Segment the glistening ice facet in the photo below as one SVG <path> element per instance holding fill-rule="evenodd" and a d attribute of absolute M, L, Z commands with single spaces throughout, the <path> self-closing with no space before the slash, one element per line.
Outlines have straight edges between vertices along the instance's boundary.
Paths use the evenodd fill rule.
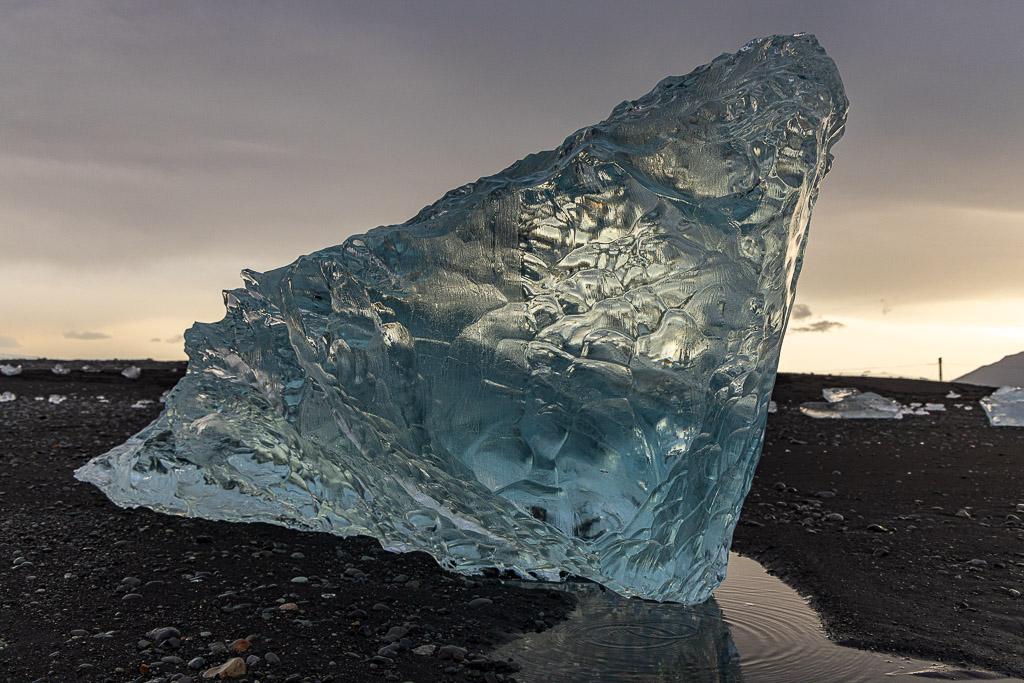
<path fill-rule="evenodd" d="M 641 99 L 621 103 L 606 121 L 575 132 L 556 150 L 530 155 L 501 172 L 452 191 L 402 225 L 380 227 L 266 273 L 243 272 L 245 287 L 224 293 L 227 313 L 221 322 L 195 325 L 185 334 L 190 370 L 167 399 L 164 414 L 130 441 L 92 461 L 77 472 L 122 506 L 145 506 L 168 513 L 238 521 L 262 521 L 344 535 L 371 534 L 390 550 L 426 550 L 444 566 L 468 574 L 492 567 L 547 580 L 578 574 L 628 596 L 701 603 L 723 579 L 733 529 L 760 453 L 766 414 L 819 182 L 831 166 L 830 146 L 842 135 L 848 105 L 836 67 L 811 35 L 761 38 L 682 77 L 667 78 Z"/>

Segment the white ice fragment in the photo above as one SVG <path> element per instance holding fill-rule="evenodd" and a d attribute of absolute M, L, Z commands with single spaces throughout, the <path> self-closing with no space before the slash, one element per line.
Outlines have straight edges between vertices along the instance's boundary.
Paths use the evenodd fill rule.
<path fill-rule="evenodd" d="M 769 401 L 769 406 L 768 404 L 767 412 L 771 414 L 777 413 L 777 404 L 776 402 L 772 400 L 773 401 Z"/>
<path fill-rule="evenodd" d="M 8 391 L 4 391 L 6 392 L 0 393 L 0 403 L 10 402 L 16 400 L 17 396 L 13 393 Z"/>
<path fill-rule="evenodd" d="M 823 389 L 823 394 L 828 402 L 807 402 L 800 405 L 800 411 L 810 417 L 820 419 L 902 419 L 904 407 L 896 401 L 871 392 L 862 393 L 855 388 L 836 388 L 834 389 Z"/>
<path fill-rule="evenodd" d="M 101 370 L 92 366 L 87 364 L 82 366 L 81 369 L 83 372 L 90 373 L 97 373 L 101 372 Z"/>
<path fill-rule="evenodd" d="M 969 411 L 973 410 L 973 407 L 968 405 L 963 408 L 965 411 Z"/>
<path fill-rule="evenodd" d="M 933 412 L 945 412 L 946 408 L 944 404 L 938 403 L 926 403 L 924 407 L 926 411 Z"/>
<path fill-rule="evenodd" d="M 51 394 L 48 398 L 48 402 L 55 405 L 58 405 L 66 400 L 67 400 L 67 396 L 56 394 Z"/>
<path fill-rule="evenodd" d="M 98 395 L 95 397 L 99 403 L 109 403 L 110 401 L 103 395 Z"/>
<path fill-rule="evenodd" d="M 1024 388 L 1009 386 L 1003 386 L 989 396 L 982 398 L 979 402 L 984 409 L 992 426 L 1024 426 Z"/>
<path fill-rule="evenodd" d="M 5 376 L 14 376 L 22 374 L 22 365 L 15 366 L 8 364 L 4 364 L 0 366 L 0 372 Z"/>
<path fill-rule="evenodd" d="M 146 408 L 154 403 L 154 401 L 147 399 L 141 399 L 129 406 L 133 409 L 142 409 Z"/>
<path fill-rule="evenodd" d="M 129 379 L 133 380 L 138 379 L 141 375 L 141 369 L 138 367 L 133 365 L 126 368 L 122 370 L 121 375 Z"/>
<path fill-rule="evenodd" d="M 51 369 L 51 373 L 58 375 L 66 375 L 70 374 L 70 369 L 66 368 L 61 364 L 55 364 Z"/>
<path fill-rule="evenodd" d="M 828 403 L 835 403 L 844 399 L 850 396 L 854 396 L 861 393 L 858 389 L 850 387 L 841 387 L 837 388 L 824 388 L 822 391 L 823 396 Z"/>
<path fill-rule="evenodd" d="M 961 397 L 961 395 L 953 391 L 950 391 L 946 396 L 947 399 L 956 399 Z"/>
<path fill-rule="evenodd" d="M 930 414 L 926 409 L 922 408 L 915 408 L 912 406 L 901 406 L 901 413 L 904 415 L 924 415 L 926 416 Z"/>

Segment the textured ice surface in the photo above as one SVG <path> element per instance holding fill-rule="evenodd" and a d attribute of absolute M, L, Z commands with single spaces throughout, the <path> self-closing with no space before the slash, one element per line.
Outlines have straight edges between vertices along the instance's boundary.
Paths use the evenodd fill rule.
<path fill-rule="evenodd" d="M 992 426 L 1013 426 L 1024 427 L 1024 388 L 1010 386 L 1005 386 L 998 389 L 991 395 L 979 400 Z"/>
<path fill-rule="evenodd" d="M 8 364 L 2 364 L 0 367 L 0 374 L 3 374 L 5 376 L 14 376 L 22 374 L 22 365 L 15 366 Z"/>
<path fill-rule="evenodd" d="M 573 572 L 625 594 L 693 603 L 706 599 L 723 578 L 731 536 L 760 451 L 765 419 L 818 184 L 830 166 L 829 149 L 842 133 L 848 106 L 835 65 L 810 35 L 759 39 L 682 77 L 664 79 L 648 96 L 620 104 L 605 122 L 578 130 L 556 150 L 531 155 L 496 174 L 452 191 L 405 223 L 376 229 L 267 273 L 243 272 L 245 287 L 225 293 L 226 317 L 216 324 L 197 324 L 185 334 L 190 370 L 168 398 L 164 414 L 136 437 L 77 471 L 119 504 L 229 520 L 266 521 L 307 529 L 376 536 L 389 550 L 426 550 L 445 566 L 469 574 L 491 566 L 551 580 Z"/>
<path fill-rule="evenodd" d="M 814 418 L 852 419 L 901 419 L 908 409 L 895 400 L 887 398 L 873 392 L 862 392 L 854 388 L 846 387 L 842 388 L 826 388 L 822 390 L 826 402 L 805 402 L 798 407 L 802 413 Z M 923 409 L 920 414 L 929 414 Z"/>

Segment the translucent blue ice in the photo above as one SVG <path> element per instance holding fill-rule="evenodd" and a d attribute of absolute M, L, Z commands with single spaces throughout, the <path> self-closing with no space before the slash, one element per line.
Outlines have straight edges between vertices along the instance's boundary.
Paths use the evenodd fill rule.
<path fill-rule="evenodd" d="M 195 325 L 185 334 L 190 370 L 168 398 L 164 414 L 132 440 L 89 463 L 76 473 L 123 506 L 145 506 L 168 513 L 240 521 L 263 521 L 344 535 L 371 534 L 390 550 L 425 550 L 446 567 L 470 574 L 490 566 L 548 580 L 575 573 L 628 595 L 690 603 L 702 602 L 723 579 L 731 537 L 760 452 L 768 405 L 818 184 L 830 166 L 829 149 L 842 133 L 848 106 L 838 72 L 812 35 L 759 39 L 684 76 L 665 79 L 644 97 L 618 105 L 606 121 L 575 132 L 556 150 L 531 155 L 498 173 L 452 191 L 404 224 L 378 228 L 268 273 L 243 272 L 245 287 L 224 293 L 227 313 L 221 322 Z"/>

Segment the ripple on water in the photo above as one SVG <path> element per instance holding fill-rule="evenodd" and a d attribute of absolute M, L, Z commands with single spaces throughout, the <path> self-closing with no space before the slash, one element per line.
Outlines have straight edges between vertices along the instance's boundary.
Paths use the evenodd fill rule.
<path fill-rule="evenodd" d="M 896 657 L 841 647 L 828 640 L 815 613 L 795 591 L 767 573 L 756 562 L 732 554 L 727 578 L 713 599 L 694 607 L 626 599 L 592 584 L 580 583 L 566 585 L 581 601 L 569 619 L 540 634 L 530 634 L 499 649 L 492 656 L 514 658 L 524 667 L 516 678 L 524 683 L 560 681 L 774 681 L 826 683 L 830 681 L 865 682 L 895 677 L 938 678 L 949 680 L 1015 680 L 976 671 L 962 671 L 931 662 Z"/>

